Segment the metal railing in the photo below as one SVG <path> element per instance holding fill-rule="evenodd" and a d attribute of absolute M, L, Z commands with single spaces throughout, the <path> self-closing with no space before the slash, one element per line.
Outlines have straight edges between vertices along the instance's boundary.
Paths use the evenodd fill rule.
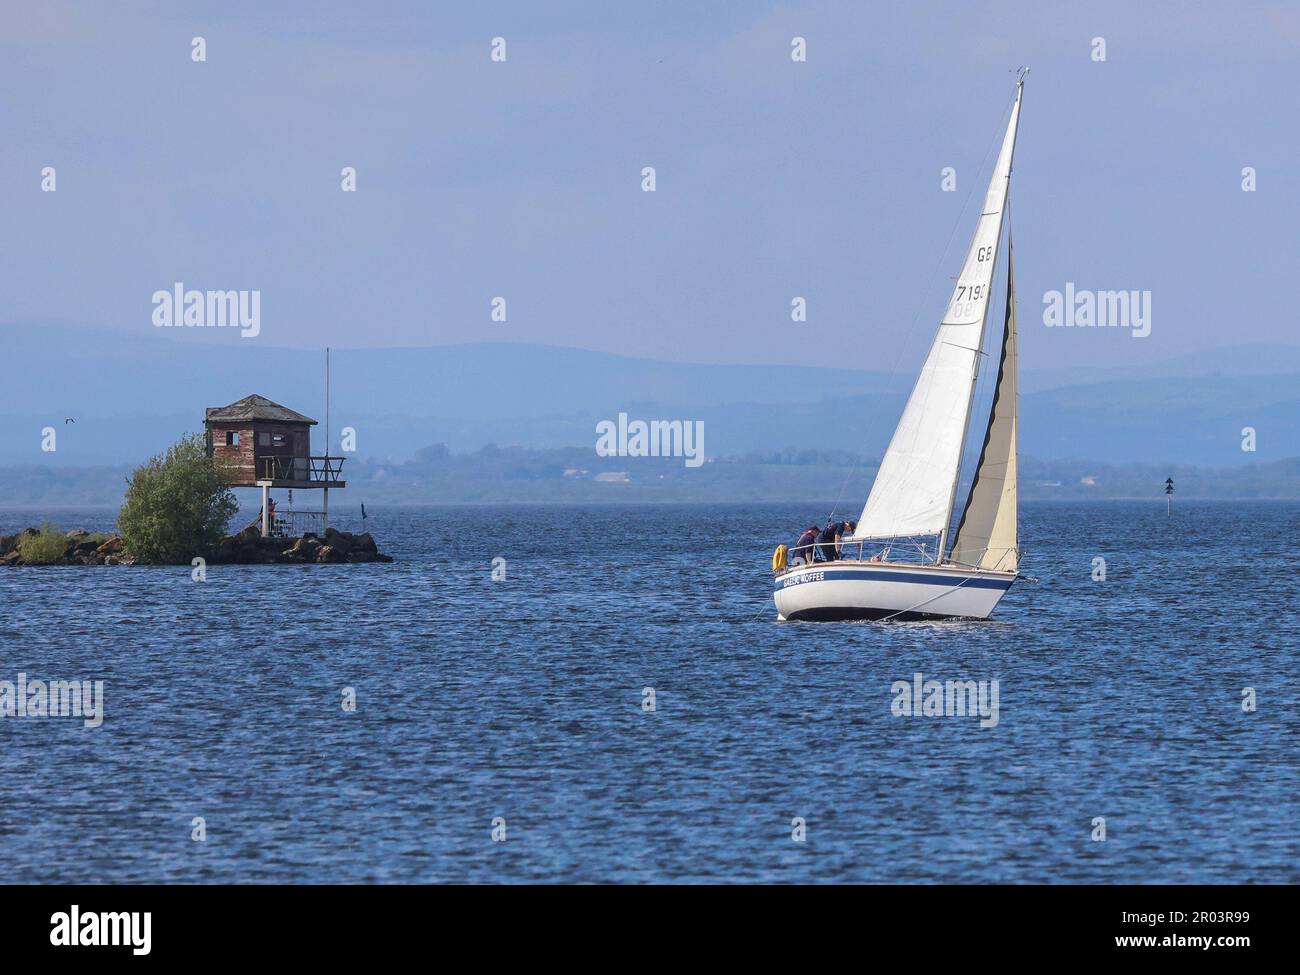
<path fill-rule="evenodd" d="M 903 538 L 894 540 L 868 539 L 854 541 L 846 539 L 841 541 L 834 561 L 865 561 L 904 564 L 930 565 L 934 563 L 934 552 L 925 542 L 915 539 Z M 797 556 L 804 558 L 803 565 L 825 564 L 824 553 L 827 549 L 833 550 L 837 547 L 832 543 L 815 542 L 811 545 L 790 547 L 789 556 L 792 566 Z"/>
<path fill-rule="evenodd" d="M 842 540 L 836 561 L 862 561 L 902 565 L 935 566 L 935 551 L 927 542 L 914 537 L 890 540 L 866 539 L 858 541 Z M 826 564 L 821 553 L 816 551 L 823 546 L 834 549 L 834 544 L 817 542 L 806 546 L 790 546 L 788 551 L 789 565 L 794 566 L 796 557 L 804 558 L 802 565 L 807 566 Z M 954 562 L 949 559 L 943 564 L 977 568 L 977 566 Z M 1021 549 L 997 549 L 1001 553 L 1012 553 L 1021 554 Z"/>
<path fill-rule="evenodd" d="M 341 481 L 341 469 L 344 458 L 332 456 L 310 456 L 293 458 L 283 457 L 261 457 L 258 462 L 258 478 L 264 480 L 289 480 L 320 483 L 324 485 Z"/>
<path fill-rule="evenodd" d="M 312 532 L 318 535 L 323 534 L 324 526 L 324 511 L 307 511 L 299 510 L 281 511 L 277 510 L 272 520 L 271 534 L 277 536 L 297 537 L 307 532 Z"/>

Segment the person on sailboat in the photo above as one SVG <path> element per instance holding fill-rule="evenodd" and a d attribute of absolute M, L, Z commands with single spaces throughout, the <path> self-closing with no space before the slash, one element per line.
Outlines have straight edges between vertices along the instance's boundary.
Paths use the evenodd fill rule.
<path fill-rule="evenodd" d="M 829 522 L 819 536 L 817 544 L 817 555 L 819 561 L 830 562 L 839 560 L 841 556 L 841 546 L 843 537 L 851 535 L 857 524 L 852 521 Z"/>
<path fill-rule="evenodd" d="M 816 525 L 812 525 L 801 534 L 791 549 L 792 564 L 798 563 L 809 564 L 814 561 L 814 547 L 819 534 Z"/>

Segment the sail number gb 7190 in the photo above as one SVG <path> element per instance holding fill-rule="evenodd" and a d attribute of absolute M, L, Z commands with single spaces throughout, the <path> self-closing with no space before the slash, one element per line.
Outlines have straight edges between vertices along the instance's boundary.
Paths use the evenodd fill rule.
<path fill-rule="evenodd" d="M 987 281 L 975 284 L 959 283 L 953 297 L 948 318 L 953 319 L 962 319 L 974 317 L 980 314 L 977 304 L 988 296 L 989 285 Z M 975 254 L 977 266 L 992 261 L 995 253 L 995 245 L 977 247 Z M 977 268 L 980 277 L 990 276 L 992 273 L 983 268 Z"/>

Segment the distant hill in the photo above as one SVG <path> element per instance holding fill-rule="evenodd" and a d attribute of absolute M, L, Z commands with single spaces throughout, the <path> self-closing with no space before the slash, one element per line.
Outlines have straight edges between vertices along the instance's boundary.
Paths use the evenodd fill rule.
<path fill-rule="evenodd" d="M 424 348 L 336 350 L 332 358 L 332 425 L 335 438 L 345 425 L 356 428 L 358 457 L 404 461 L 425 445 L 440 442 L 461 453 L 488 444 L 544 448 L 595 445 L 595 424 L 623 412 L 645 419 L 696 419 L 705 421 L 705 453 L 718 458 L 783 447 L 850 450 L 877 458 L 892 430 L 914 376 L 845 369 L 669 363 L 549 346 L 488 343 Z M 203 410 L 256 392 L 324 421 L 323 353 L 275 348 L 229 334 L 221 341 L 181 329 L 126 332 L 52 325 L 0 325 L 4 367 L 0 397 L 0 465 L 34 464 L 58 467 L 135 463 L 167 446 L 182 432 L 201 428 Z M 1025 373 L 1022 396 L 1022 450 L 1041 459 L 1098 458 L 1117 464 L 1151 461 L 1224 467 L 1276 461 L 1300 452 L 1300 347 L 1239 346 L 1142 367 Z M 58 451 L 42 453 L 40 431 L 50 425 L 58 432 Z M 1241 428 L 1257 429 L 1257 452 L 1241 452 Z M 322 449 L 323 425 L 316 430 L 316 449 Z"/>
<path fill-rule="evenodd" d="M 1059 368 L 1027 371 L 1022 382 L 1022 391 L 1034 392 L 1074 385 L 1091 385 L 1115 382 L 1142 382 L 1161 379 L 1207 377 L 1249 377 L 1286 374 L 1300 376 L 1300 346 L 1257 344 L 1245 344 L 1185 354 L 1144 366 L 1124 365 L 1108 367 Z"/>

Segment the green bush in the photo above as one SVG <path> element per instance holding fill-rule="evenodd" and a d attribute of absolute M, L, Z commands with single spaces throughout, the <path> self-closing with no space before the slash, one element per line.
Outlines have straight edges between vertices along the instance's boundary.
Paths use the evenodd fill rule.
<path fill-rule="evenodd" d="M 228 486 L 229 479 L 226 471 L 207 455 L 203 435 L 187 434 L 163 455 L 153 457 L 134 472 L 128 482 L 125 502 L 116 521 L 126 552 L 139 564 L 187 564 L 195 556 L 209 556 L 225 532 L 228 521 L 237 510 L 237 503 Z"/>
<path fill-rule="evenodd" d="M 47 565 L 55 563 L 63 557 L 68 545 L 68 539 L 57 526 L 47 521 L 42 524 L 38 535 L 24 537 L 20 545 L 21 556 L 24 563 L 34 565 Z"/>

